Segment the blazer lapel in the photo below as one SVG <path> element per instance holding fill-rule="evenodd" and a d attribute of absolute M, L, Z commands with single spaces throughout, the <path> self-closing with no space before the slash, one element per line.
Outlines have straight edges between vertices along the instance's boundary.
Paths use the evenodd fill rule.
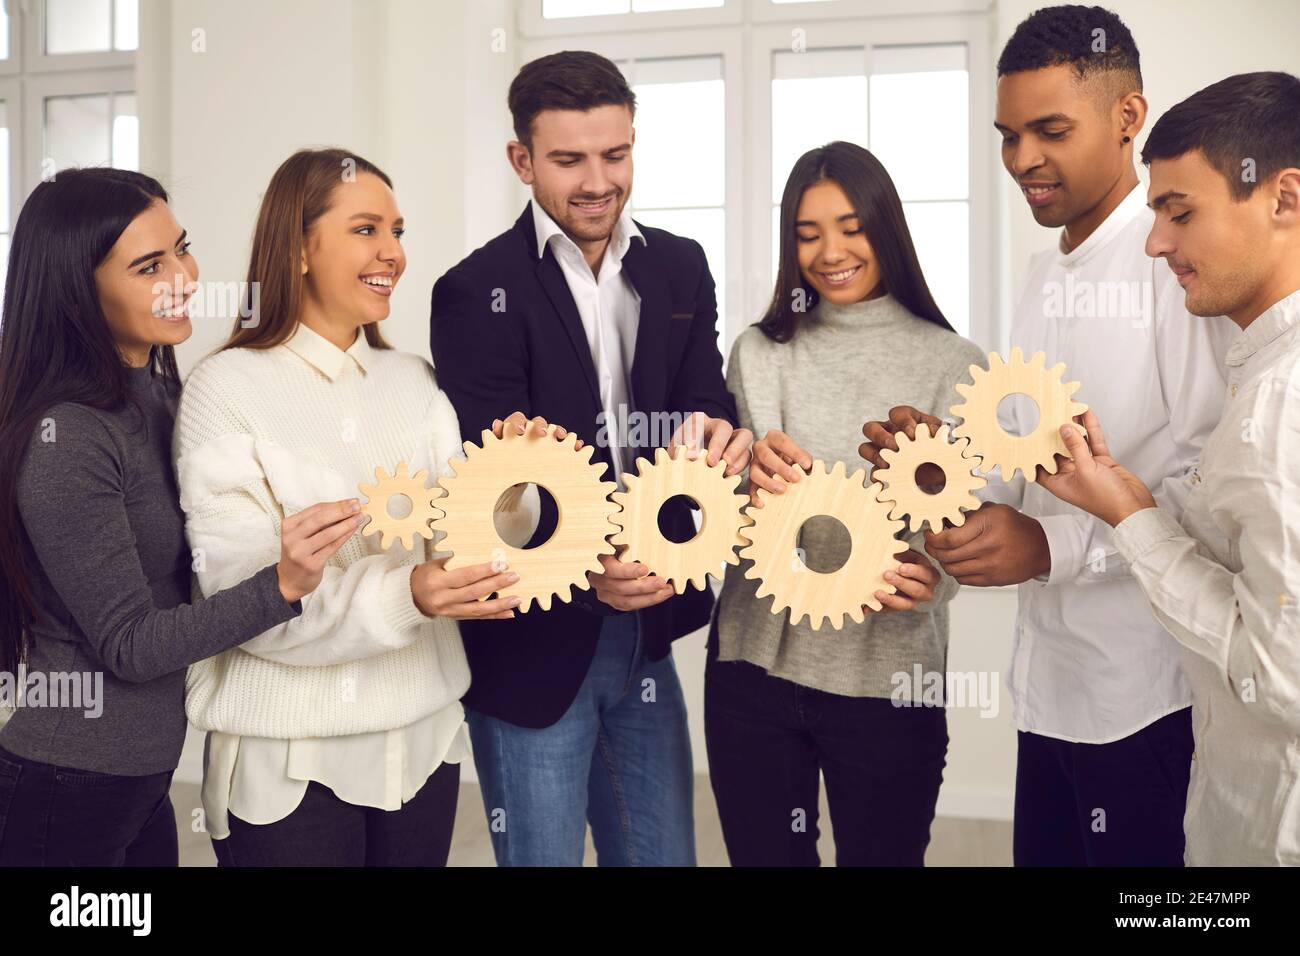
<path fill-rule="evenodd" d="M 551 302 L 572 345 L 584 374 L 592 398 L 598 409 L 601 404 L 595 367 L 582 321 L 562 271 L 551 250 L 547 248 L 542 258 L 537 262 L 536 273 L 538 280 Z M 535 250 L 536 244 L 534 239 L 529 249 Z"/>
<path fill-rule="evenodd" d="M 660 411 L 666 395 L 666 352 L 671 311 L 668 278 L 664 275 L 659 258 L 648 251 L 639 239 L 633 239 L 622 261 L 622 267 L 641 300 L 633 363 L 630 375 L 632 394 L 631 398 L 633 406 L 643 412 Z"/>

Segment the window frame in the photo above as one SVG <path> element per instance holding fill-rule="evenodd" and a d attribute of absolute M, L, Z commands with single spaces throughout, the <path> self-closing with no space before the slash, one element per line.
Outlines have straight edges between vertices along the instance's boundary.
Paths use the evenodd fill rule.
<path fill-rule="evenodd" d="M 771 297 L 772 54 L 791 47 L 791 30 L 807 23 L 810 33 L 835 37 L 834 47 L 863 47 L 869 66 L 872 46 L 965 44 L 967 53 L 970 160 L 969 213 L 969 337 L 986 349 L 999 348 L 1008 333 L 1001 301 L 1002 232 L 998 209 L 997 147 L 991 98 L 980 93 L 989 89 L 994 70 L 990 3 L 985 0 L 837 0 L 833 3 L 775 4 L 768 0 L 728 0 L 723 10 L 679 11 L 542 20 L 540 0 L 524 0 L 519 9 L 519 63 L 578 45 L 616 60 L 721 55 L 724 81 L 726 172 L 725 276 L 713 277 L 726 288 L 727 315 L 721 316 L 724 359 L 738 333 L 760 319 Z M 651 18 L 671 17 L 676 30 L 650 28 Z M 831 46 L 809 37 L 809 48 Z M 698 15 L 726 13 L 728 19 Z"/>
<path fill-rule="evenodd" d="M 23 71 L 29 75 L 78 71 L 96 71 L 118 68 L 133 69 L 137 51 L 120 51 L 116 50 L 80 53 L 52 54 L 45 53 L 46 13 L 47 5 L 45 0 L 32 0 L 24 17 L 27 22 L 22 33 L 22 42 L 25 65 Z M 110 6 L 110 36 L 115 29 L 112 4 Z"/>

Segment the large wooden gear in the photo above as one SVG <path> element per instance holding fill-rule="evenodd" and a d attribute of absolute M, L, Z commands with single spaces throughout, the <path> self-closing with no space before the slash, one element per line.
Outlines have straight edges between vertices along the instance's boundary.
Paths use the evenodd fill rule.
<path fill-rule="evenodd" d="M 586 573 L 603 571 L 599 556 L 616 551 L 605 538 L 619 529 L 609 520 L 618 506 L 607 499 L 616 484 L 600 480 L 606 466 L 590 462 L 595 447 L 588 445 L 575 451 L 577 436 L 570 431 L 561 442 L 553 438 L 556 426 L 551 424 L 543 438 L 530 426 L 522 437 L 508 427 L 499 440 L 488 429 L 482 432 L 482 446 L 464 442 L 465 459 L 452 462 L 455 475 L 439 479 L 446 495 L 437 502 L 444 513 L 433 526 L 446 534 L 438 547 L 453 553 L 446 566 L 448 570 L 503 559 L 520 580 L 498 591 L 499 597 L 519 596 L 519 612 L 526 612 L 534 599 L 542 610 L 550 610 L 553 595 L 567 603 L 572 599 L 570 587 L 588 588 Z M 552 537 L 534 549 L 521 549 L 508 544 L 497 534 L 492 513 L 503 492 L 520 483 L 535 483 L 550 492 L 558 508 L 558 522 Z"/>
<path fill-rule="evenodd" d="M 359 484 L 358 489 L 368 499 L 361 507 L 361 512 L 370 518 L 363 530 L 363 535 L 380 534 L 380 548 L 386 550 L 394 543 L 400 541 L 411 550 L 415 550 L 417 538 L 432 539 L 434 534 L 429 524 L 441 515 L 441 511 L 433 505 L 434 493 L 424 485 L 429 473 L 424 469 L 412 476 L 408 474 L 408 464 L 403 462 L 398 464 L 393 475 L 389 475 L 382 467 L 375 467 L 375 485 Z M 389 513 L 388 506 L 393 496 L 404 496 L 412 503 L 409 515 L 398 519 Z M 405 543 L 409 536 L 410 544 Z"/>
<path fill-rule="evenodd" d="M 879 484 L 864 485 L 864 469 L 847 476 L 844 462 L 836 462 L 829 473 L 823 461 L 814 461 L 811 471 L 778 495 L 759 488 L 760 508 L 749 510 L 754 523 L 739 533 L 751 543 L 739 555 L 753 562 L 744 577 L 761 581 L 756 597 L 774 596 L 771 612 L 778 614 L 789 607 L 791 624 L 807 616 L 813 629 L 818 631 L 826 618 L 836 630 L 842 629 L 846 613 L 858 624 L 865 620 L 864 604 L 879 612 L 882 607 L 874 592 L 896 593 L 896 587 L 884 581 L 884 573 L 900 567 L 895 555 L 909 546 L 893 536 L 905 527 L 903 522 L 889 518 L 889 507 L 877 500 Z M 852 543 L 848 561 L 834 572 L 824 573 L 809 569 L 797 555 L 798 534 L 806 520 L 824 514 L 838 519 L 850 533 Z"/>
<path fill-rule="evenodd" d="M 663 448 L 656 449 L 654 463 L 644 458 L 637 459 L 638 474 L 623 474 L 626 491 L 613 493 L 613 499 L 622 509 L 611 518 L 621 529 L 611 540 L 614 545 L 627 547 L 620 560 L 642 562 L 656 575 L 669 581 L 678 595 L 684 592 L 688 582 L 703 591 L 708 573 L 719 578 L 722 565 L 740 563 L 735 548 L 748 542 L 739 536 L 739 529 L 753 522 L 742 509 L 748 501 L 747 495 L 735 493 L 742 476 L 724 477 L 727 462 L 723 458 L 710 468 L 705 453 L 693 458 L 680 446 L 674 455 Z M 687 495 L 700 506 L 701 523 L 698 533 L 687 542 L 677 543 L 665 538 L 658 528 L 658 516 L 663 503 L 677 495 Z"/>
<path fill-rule="evenodd" d="M 1036 467 L 1041 466 L 1051 475 L 1057 471 L 1055 455 L 1069 456 L 1058 431 L 1089 406 L 1071 399 L 1081 383 L 1063 383 L 1066 366 L 1062 362 L 1047 370 L 1044 353 L 1037 351 L 1030 362 L 1025 362 L 1021 348 L 1015 347 L 1008 363 L 996 352 L 990 353 L 988 370 L 975 365 L 970 366 L 973 384 L 956 384 L 956 390 L 966 401 L 952 406 L 950 412 L 965 420 L 953 431 L 956 436 L 970 439 L 972 451 L 982 458 L 985 472 L 997 465 L 1004 481 L 1011 481 L 1016 470 L 1021 471 L 1029 482 L 1036 482 Z M 1004 431 L 998 421 L 998 405 L 1006 396 L 1018 393 L 1026 394 L 1036 402 L 1039 412 L 1038 426 L 1027 436 L 1015 436 Z"/>
<path fill-rule="evenodd" d="M 969 440 L 949 441 L 949 427 L 943 424 L 932 437 L 927 424 L 919 423 L 913 440 L 902 431 L 895 434 L 898 450 L 882 449 L 880 453 L 885 465 L 874 470 L 871 478 L 883 485 L 879 500 L 893 505 L 890 518 L 909 517 L 909 532 L 918 533 L 927 522 L 934 533 L 942 530 L 945 519 L 955 526 L 964 525 L 965 511 L 980 508 L 980 503 L 973 493 L 987 484 L 986 479 L 972 472 L 981 459 L 968 453 Z M 916 470 L 926 463 L 935 465 L 943 471 L 945 482 L 942 490 L 928 494 L 918 486 L 915 479 Z"/>

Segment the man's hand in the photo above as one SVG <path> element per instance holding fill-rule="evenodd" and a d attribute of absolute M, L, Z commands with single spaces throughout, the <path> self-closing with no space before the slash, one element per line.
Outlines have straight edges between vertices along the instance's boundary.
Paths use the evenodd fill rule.
<path fill-rule="evenodd" d="M 862 431 L 867 441 L 859 445 L 859 455 L 875 467 L 888 468 L 879 453 L 882 449 L 898 450 L 895 434 L 901 430 L 910 439 L 915 439 L 917 425 L 923 423 L 927 425 L 931 435 L 935 434 L 944 423 L 934 416 L 923 412 L 911 406 L 897 406 L 890 409 L 887 421 L 869 421 L 864 424 Z M 916 482 L 920 488 L 942 487 L 946 480 L 941 468 L 931 463 L 926 463 L 917 469 Z"/>
<path fill-rule="evenodd" d="M 1082 418 L 1082 424 L 1088 434 L 1086 440 L 1072 425 L 1061 426 L 1061 435 L 1070 454 L 1068 459 L 1058 456 L 1058 472 L 1053 476 L 1040 467 L 1036 479 L 1048 491 L 1060 499 L 1094 515 L 1114 527 L 1138 510 L 1157 506 L 1151 492 L 1142 481 L 1117 463 L 1111 456 L 1099 420 L 1090 409 Z"/>
<path fill-rule="evenodd" d="M 666 579 L 650 574 L 649 568 L 639 562 L 622 563 L 617 556 L 602 554 L 598 557 L 605 570 L 601 573 L 587 572 L 587 578 L 601 602 L 620 611 L 632 611 L 660 604 L 675 593 L 671 585 Z"/>
<path fill-rule="evenodd" d="M 909 550 L 897 556 L 902 563 L 897 572 L 889 571 L 884 576 L 887 582 L 899 589 L 896 593 L 890 594 L 884 591 L 877 591 L 874 596 L 882 605 L 882 613 L 916 610 L 918 605 L 933 600 L 940 576 L 929 560 L 914 550 Z M 871 610 L 864 606 L 864 610 Z"/>
<path fill-rule="evenodd" d="M 534 434 L 540 437 L 546 434 L 548 427 L 548 422 L 540 416 L 535 416 L 531 420 L 521 411 L 516 411 L 505 419 L 494 419 L 492 426 L 493 435 L 498 439 L 502 438 L 506 427 L 514 430 L 516 434 L 522 436 L 531 425 Z M 557 441 L 562 440 L 568 435 L 567 430 L 556 424 L 554 437 Z M 580 450 L 584 445 L 580 437 L 575 444 L 575 450 Z"/>
<path fill-rule="evenodd" d="M 1050 553 L 1046 535 L 1038 521 L 1006 505 L 987 503 L 975 511 L 968 513 L 964 525 L 939 532 L 926 531 L 926 551 L 939 562 L 945 572 L 964 585 L 983 587 L 1022 583 L 1036 576 L 1051 571 Z"/>
<path fill-rule="evenodd" d="M 776 494 L 784 493 L 786 484 L 799 481 L 811 469 L 813 461 L 810 455 L 804 451 L 786 434 L 774 428 L 753 445 L 753 456 L 749 473 L 751 506 L 763 507 L 757 493 L 760 488 Z"/>
<path fill-rule="evenodd" d="M 749 429 L 735 428 L 725 419 L 708 417 L 702 412 L 694 412 L 685 420 L 672 437 L 668 446 L 669 452 L 678 447 L 685 447 L 691 458 L 697 457 L 702 450 L 707 452 L 709 466 L 715 466 L 720 459 L 726 459 L 725 477 L 730 477 L 742 471 L 749 465 L 754 435 Z"/>

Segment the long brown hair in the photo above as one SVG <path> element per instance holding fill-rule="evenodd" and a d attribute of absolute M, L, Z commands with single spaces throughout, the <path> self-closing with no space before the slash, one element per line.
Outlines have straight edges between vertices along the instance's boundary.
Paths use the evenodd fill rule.
<path fill-rule="evenodd" d="M 236 348 L 269 349 L 291 338 L 301 315 L 305 285 L 300 265 L 308 237 L 315 223 L 331 208 L 335 189 L 362 173 L 374 174 L 392 189 L 390 176 L 362 157 L 341 149 L 298 150 L 275 171 L 263 197 L 254 235 L 241 315 L 223 349 Z M 361 327 L 371 348 L 389 349 L 374 321 Z"/>

